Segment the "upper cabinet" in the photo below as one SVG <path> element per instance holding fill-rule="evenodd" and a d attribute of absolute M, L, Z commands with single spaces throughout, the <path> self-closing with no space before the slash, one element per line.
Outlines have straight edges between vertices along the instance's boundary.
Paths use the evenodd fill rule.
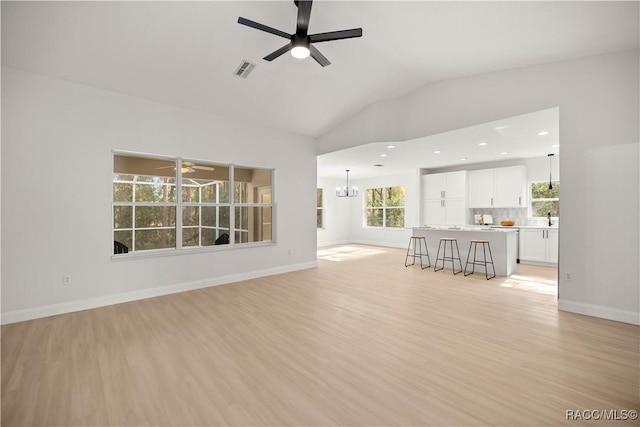
<path fill-rule="evenodd" d="M 468 200 L 469 208 L 488 208 L 493 207 L 494 183 L 494 173 L 493 169 L 488 169 L 484 170 L 477 170 L 469 171 Z"/>
<path fill-rule="evenodd" d="M 438 199 L 444 199 L 465 198 L 467 193 L 467 171 L 458 171 L 456 172 L 441 173 L 425 175 L 423 177 L 423 199 L 429 200 Z"/>
<path fill-rule="evenodd" d="M 464 225 L 466 222 L 467 171 L 458 171 L 456 172 L 443 173 L 424 175 L 422 179 L 423 209 L 423 223 L 429 225 Z"/>
<path fill-rule="evenodd" d="M 510 208 L 519 207 L 526 207 L 526 196 L 527 192 L 526 175 L 526 166 L 514 166 L 510 167 L 469 171 L 469 177 L 468 194 L 469 208 L 497 208 L 506 207 Z"/>

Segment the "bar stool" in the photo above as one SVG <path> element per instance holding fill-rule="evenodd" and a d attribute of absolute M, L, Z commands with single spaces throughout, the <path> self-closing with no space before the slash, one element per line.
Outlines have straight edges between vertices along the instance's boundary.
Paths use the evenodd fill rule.
<path fill-rule="evenodd" d="M 463 271 L 462 268 L 457 239 L 455 238 L 440 238 L 436 260 L 434 267 L 434 272 L 444 269 L 445 260 L 452 263 L 452 270 L 454 275 L 455 275 Z M 446 256 L 446 252 L 447 244 L 449 244 L 451 256 L 449 257 Z M 455 267 L 455 260 L 459 261 L 460 270 L 456 272 Z M 442 259 L 439 256 L 441 247 L 444 242 L 443 255 Z M 457 255 L 457 257 L 454 256 L 453 247 L 453 243 L 455 243 Z M 442 268 L 437 268 L 438 260 L 442 260 Z"/>
<path fill-rule="evenodd" d="M 423 269 L 431 267 L 426 240 L 425 236 L 411 236 L 410 239 L 405 260 L 405 267 L 415 264 L 415 258 L 420 258 L 420 263 L 421 269 Z M 423 268 L 423 264 L 422 260 L 423 256 L 426 256 L 429 263 L 430 264 Z M 413 257 L 413 263 L 407 265 L 407 261 L 409 257 Z M 411 255 L 410 250 L 413 242 L 413 252 Z M 422 252 L 422 242 L 424 245 L 425 253 Z"/>
<path fill-rule="evenodd" d="M 486 279 L 488 280 L 496 276 L 495 271 L 495 267 L 494 265 L 489 241 L 485 240 L 471 240 L 470 242 L 469 251 L 466 262 L 464 272 L 464 277 L 474 273 L 475 269 L 475 265 L 484 265 Z M 478 244 L 482 244 L 483 252 L 483 260 L 477 260 L 476 253 Z M 487 265 L 491 264 L 493 270 L 493 274 L 490 278 L 488 274 L 488 269 Z M 469 261 L 472 247 L 474 248 L 474 257 L 472 262 Z M 472 271 L 469 273 L 467 273 L 467 268 L 468 264 L 472 264 Z M 488 247 L 489 251 L 490 260 L 487 260 L 486 253 Z"/>

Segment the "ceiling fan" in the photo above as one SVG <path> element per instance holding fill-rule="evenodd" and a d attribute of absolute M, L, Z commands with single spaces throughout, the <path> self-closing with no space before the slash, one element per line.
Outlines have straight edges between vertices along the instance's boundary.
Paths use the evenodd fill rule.
<path fill-rule="evenodd" d="M 195 163 L 187 161 L 183 161 L 181 171 L 183 173 L 193 173 L 197 170 L 213 171 L 215 167 L 208 166 L 196 165 Z M 176 167 L 172 165 L 170 166 L 157 167 L 156 169 L 166 169 L 171 168 L 176 169 Z"/>
<path fill-rule="evenodd" d="M 264 60 L 271 61 L 277 58 L 286 52 L 291 51 L 292 56 L 299 58 L 305 58 L 310 56 L 323 67 L 330 65 L 332 63 L 311 44 L 316 43 L 358 37 L 362 37 L 362 28 L 342 30 L 308 35 L 308 30 L 312 4 L 312 0 L 293 0 L 298 8 L 296 31 L 294 34 L 289 34 L 271 27 L 240 17 L 238 19 L 238 23 L 244 25 L 282 37 L 290 40 L 288 44 L 273 52 L 263 58 Z"/>

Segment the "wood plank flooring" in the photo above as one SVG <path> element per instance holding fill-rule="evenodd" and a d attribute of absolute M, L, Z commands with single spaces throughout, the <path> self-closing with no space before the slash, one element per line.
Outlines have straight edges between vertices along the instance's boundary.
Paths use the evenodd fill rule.
<path fill-rule="evenodd" d="M 404 267 L 404 250 L 354 245 L 319 250 L 319 268 L 3 326 L 2 331 L 2 425 L 91 426 L 97 425 L 174 426 L 199 425 L 270 426 L 293 425 L 317 426 L 336 425 L 367 426 L 407 425 L 424 426 L 477 426 L 638 425 L 638 420 L 567 421 L 566 410 L 639 410 L 639 327 L 557 311 L 554 269 L 519 265 L 517 275 L 486 280 L 483 274 L 453 276 L 450 271 Z"/>

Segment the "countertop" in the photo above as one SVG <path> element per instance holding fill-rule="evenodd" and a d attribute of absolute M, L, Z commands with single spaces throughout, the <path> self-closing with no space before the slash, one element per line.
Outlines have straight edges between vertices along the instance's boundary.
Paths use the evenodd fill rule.
<path fill-rule="evenodd" d="M 518 225 L 510 226 L 492 225 L 489 227 L 500 228 L 516 228 L 520 229 L 524 228 L 533 229 L 559 229 L 558 225 L 553 224 L 555 225 L 549 226 L 538 226 Z"/>
<path fill-rule="evenodd" d="M 560 228 L 556 225 L 548 226 L 524 226 L 516 225 L 512 226 L 490 225 L 475 225 L 453 226 L 434 226 L 424 225 L 415 228 L 441 230 L 464 231 L 488 231 L 503 232 L 514 231 L 517 229 L 556 229 Z"/>
<path fill-rule="evenodd" d="M 509 229 L 511 227 L 497 228 L 492 228 L 488 226 L 421 226 L 416 228 L 427 230 L 435 230 L 458 231 L 463 231 L 486 232 L 498 232 L 496 233 L 516 231 L 513 228 Z"/>

